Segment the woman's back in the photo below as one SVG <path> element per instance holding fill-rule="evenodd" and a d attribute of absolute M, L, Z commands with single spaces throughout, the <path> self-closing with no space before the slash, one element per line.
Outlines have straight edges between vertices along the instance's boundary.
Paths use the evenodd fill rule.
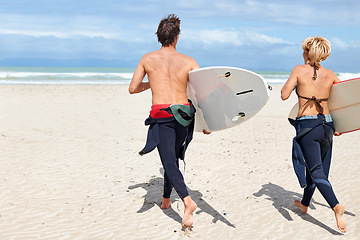
<path fill-rule="evenodd" d="M 297 77 L 297 93 L 299 97 L 299 108 L 298 117 L 309 115 L 317 115 L 318 113 L 329 114 L 328 105 L 326 100 L 329 96 L 331 88 L 334 82 L 339 81 L 336 75 L 332 71 L 320 66 L 316 71 L 316 75 L 314 73 L 314 68 L 308 64 L 304 64 L 306 65 L 297 66 L 299 71 Z M 312 77 L 316 76 L 316 80 Z M 317 106 L 320 105 L 321 107 Z"/>
<path fill-rule="evenodd" d="M 298 118 L 307 115 L 316 115 L 320 113 L 327 115 L 329 112 L 327 102 L 333 83 L 340 81 L 334 73 L 334 72 L 321 66 L 320 62 L 326 59 L 329 55 L 331 50 L 330 45 L 327 39 L 320 37 L 308 37 L 303 42 L 302 47 L 304 51 L 303 52 L 304 65 L 299 65 L 294 68 L 290 75 L 288 80 L 284 85 L 281 91 L 281 98 L 284 100 L 288 99 L 293 89 L 296 87 L 298 96 L 299 107 Z"/>

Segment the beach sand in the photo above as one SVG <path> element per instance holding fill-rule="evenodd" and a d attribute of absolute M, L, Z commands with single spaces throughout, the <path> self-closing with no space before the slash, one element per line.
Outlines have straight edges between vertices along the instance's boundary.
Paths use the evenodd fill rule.
<path fill-rule="evenodd" d="M 296 100 L 294 95 L 286 103 L 280 100 L 280 85 L 273 85 L 269 102 L 254 118 L 238 126 L 207 135 L 196 132 L 186 154 L 186 167 L 181 161 L 180 166 L 191 196 L 199 206 L 194 215 L 194 225 L 191 231 L 182 231 L 181 226 L 183 206 L 174 190 L 171 199 L 173 203 L 170 209 L 164 210 L 160 209 L 163 181 L 161 164 L 156 150 L 142 157 L 137 154 L 145 144 L 147 129 L 143 122 L 149 113 L 151 102 L 150 92 L 129 96 L 126 85 L 0 85 L 0 239 L 188 239 L 360 239 L 360 162 L 360 131 L 334 138 L 334 145 L 330 179 L 338 199 L 346 208 L 345 218 L 348 224 L 348 231 L 343 237 L 337 229 L 334 214 L 317 190 L 307 214 L 303 214 L 293 204 L 293 200 L 301 198 L 302 192 L 292 168 L 291 147 L 294 130 L 287 120 L 287 115 Z"/>

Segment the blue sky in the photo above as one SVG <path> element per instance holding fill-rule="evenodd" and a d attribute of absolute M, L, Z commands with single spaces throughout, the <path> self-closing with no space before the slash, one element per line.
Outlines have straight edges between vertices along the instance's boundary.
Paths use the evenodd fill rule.
<path fill-rule="evenodd" d="M 35 0 L 0 0 L 0 65 L 13 66 L 95 66 L 135 68 L 144 53 L 161 48 L 155 35 L 158 23 L 164 17 L 171 13 L 177 14 L 181 20 L 181 33 L 177 50 L 192 57 L 202 66 L 224 65 L 245 68 L 251 70 L 277 70 L 290 71 L 295 65 L 303 63 L 301 44 L 307 36 L 323 36 L 329 39 L 332 45 L 331 56 L 322 64 L 338 72 L 360 72 L 360 0 L 320 0 L 306 1 L 270 0 L 265 1 L 255 0 L 244 1 L 226 0 L 183 0 L 171 1 L 149 0 Z"/>

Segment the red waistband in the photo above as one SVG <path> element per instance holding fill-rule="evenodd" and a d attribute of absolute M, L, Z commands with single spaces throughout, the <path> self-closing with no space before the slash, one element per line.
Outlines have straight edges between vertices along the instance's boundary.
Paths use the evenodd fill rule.
<path fill-rule="evenodd" d="M 150 116 L 153 118 L 157 119 L 158 118 L 168 118 L 173 117 L 173 114 L 167 112 L 165 109 L 169 108 L 170 105 L 173 105 L 171 104 L 159 104 L 151 106 Z M 187 104 L 182 104 L 185 105 L 190 106 L 190 103 L 185 103 Z"/>

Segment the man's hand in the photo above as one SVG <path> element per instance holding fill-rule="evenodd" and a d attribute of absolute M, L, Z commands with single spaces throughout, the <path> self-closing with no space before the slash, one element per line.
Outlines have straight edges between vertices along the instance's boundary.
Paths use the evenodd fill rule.
<path fill-rule="evenodd" d="M 207 135 L 211 134 L 211 132 L 207 132 L 206 130 L 203 130 L 203 133 Z"/>

